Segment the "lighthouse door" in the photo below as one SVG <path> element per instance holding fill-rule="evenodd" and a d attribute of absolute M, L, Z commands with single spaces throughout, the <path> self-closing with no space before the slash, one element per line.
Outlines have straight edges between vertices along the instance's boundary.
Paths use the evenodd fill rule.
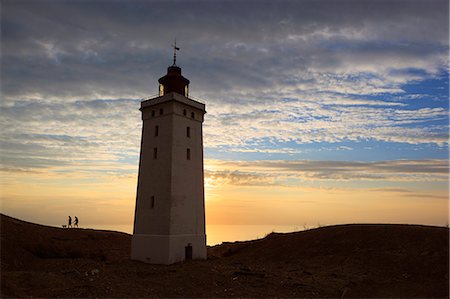
<path fill-rule="evenodd" d="M 193 252 L 191 244 L 189 243 L 185 248 L 185 260 L 192 260 L 192 250 Z"/>

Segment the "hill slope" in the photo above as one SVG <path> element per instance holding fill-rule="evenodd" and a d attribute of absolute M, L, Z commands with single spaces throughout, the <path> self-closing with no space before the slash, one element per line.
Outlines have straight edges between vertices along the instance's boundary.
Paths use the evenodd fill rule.
<path fill-rule="evenodd" d="M 349 225 L 325 227 L 308 231 L 283 234 L 272 233 L 263 239 L 244 242 L 227 243 L 208 248 L 208 261 L 192 261 L 169 266 L 151 265 L 129 260 L 131 236 L 123 233 L 80 229 L 61 229 L 24 222 L 1 214 L 1 297 L 215 297 L 421 297 L 448 297 L 448 283 L 449 229 L 440 227 L 397 225 Z"/>

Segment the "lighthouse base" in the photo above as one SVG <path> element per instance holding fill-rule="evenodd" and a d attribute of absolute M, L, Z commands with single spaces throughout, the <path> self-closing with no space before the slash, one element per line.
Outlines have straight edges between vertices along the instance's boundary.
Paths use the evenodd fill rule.
<path fill-rule="evenodd" d="M 206 246 L 206 235 L 194 235 L 190 234 L 182 235 L 157 235 L 135 234 L 132 237 L 131 252 L 131 259 L 153 264 L 171 264 L 191 259 L 206 259 L 207 255 Z"/>

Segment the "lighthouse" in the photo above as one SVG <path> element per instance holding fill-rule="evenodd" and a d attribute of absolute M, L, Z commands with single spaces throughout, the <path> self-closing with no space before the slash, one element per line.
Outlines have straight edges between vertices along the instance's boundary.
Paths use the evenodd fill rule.
<path fill-rule="evenodd" d="M 131 259 L 156 264 L 170 264 L 192 259 L 206 259 L 203 151 L 202 128 L 206 105 L 189 98 L 189 80 L 182 76 L 181 69 L 176 63 L 176 51 L 180 49 L 175 44 L 173 64 L 167 68 L 167 74 L 159 79 L 159 96 L 142 101 L 140 109 L 143 120 L 135 213 L 131 250 Z"/>

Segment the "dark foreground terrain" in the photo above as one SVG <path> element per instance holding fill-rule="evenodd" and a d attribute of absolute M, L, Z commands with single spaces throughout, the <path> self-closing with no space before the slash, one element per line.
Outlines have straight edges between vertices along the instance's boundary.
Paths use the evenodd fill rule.
<path fill-rule="evenodd" d="M 116 232 L 79 229 L 61 229 L 24 222 L 1 214 L 1 297 L 127 297 L 331 297 L 336 298 L 359 297 L 398 297 L 443 298 L 448 297 L 449 279 L 448 260 L 449 254 L 449 228 L 409 225 L 348 225 L 324 227 L 307 231 L 284 234 L 272 233 L 263 239 L 244 242 L 228 243 L 208 248 L 208 261 L 193 261 L 167 266 L 146 264 L 129 260 L 131 235 Z"/>

